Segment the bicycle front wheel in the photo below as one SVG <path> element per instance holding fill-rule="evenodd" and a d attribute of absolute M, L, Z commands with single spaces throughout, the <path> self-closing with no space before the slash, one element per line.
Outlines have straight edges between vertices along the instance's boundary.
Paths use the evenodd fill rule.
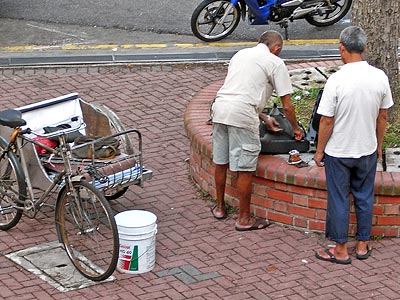
<path fill-rule="evenodd" d="M 66 187 L 61 193 L 56 204 L 56 227 L 59 238 L 73 264 L 81 274 L 90 279 L 96 281 L 106 280 L 114 271 L 117 265 L 119 249 L 119 241 L 117 227 L 112 210 L 107 201 L 98 189 L 89 183 L 84 181 L 73 182 L 73 191 L 69 191 Z"/>
<path fill-rule="evenodd" d="M 0 137 L 0 211 L 0 230 L 7 230 L 15 226 L 21 218 L 25 199 L 26 199 L 26 187 L 25 178 L 21 167 L 17 157 L 12 151 L 4 152 L 7 147 L 7 143 L 4 139 Z"/>

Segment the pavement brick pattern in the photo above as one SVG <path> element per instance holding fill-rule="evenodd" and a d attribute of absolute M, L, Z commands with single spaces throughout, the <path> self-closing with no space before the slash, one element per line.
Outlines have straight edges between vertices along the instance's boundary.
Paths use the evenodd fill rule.
<path fill-rule="evenodd" d="M 187 162 L 189 146 L 183 127 L 183 114 L 186 106 L 196 92 L 217 80 L 222 80 L 226 73 L 226 64 L 210 63 L 209 64 L 78 66 L 41 68 L 0 69 L 0 109 L 12 108 L 77 91 L 84 100 L 100 102 L 110 107 L 122 120 L 127 127 L 135 127 L 143 132 L 145 165 L 154 171 L 153 179 L 146 182 L 144 189 L 134 186 L 121 198 L 110 203 L 116 213 L 130 209 L 143 209 L 155 213 L 158 218 L 158 226 L 155 268 L 150 272 L 134 275 L 115 272 L 117 280 L 65 293 L 60 292 L 35 275 L 23 269 L 5 257 L 5 254 L 55 240 L 54 210 L 50 207 L 39 213 L 36 219 L 23 218 L 17 226 L 8 232 L 0 232 L 0 299 L 92 299 L 171 299 L 175 300 L 186 299 L 198 300 L 203 299 L 299 299 L 400 299 L 400 239 L 379 239 L 373 243 L 374 249 L 372 257 L 364 262 L 353 259 L 353 264 L 349 266 L 334 265 L 314 259 L 314 250 L 326 245 L 326 241 L 318 235 L 273 225 L 265 230 L 239 233 L 234 230 L 235 214 L 223 221 L 216 221 L 210 213 L 211 202 L 199 192 L 189 177 Z M 303 63 L 300 67 L 308 67 Z"/>

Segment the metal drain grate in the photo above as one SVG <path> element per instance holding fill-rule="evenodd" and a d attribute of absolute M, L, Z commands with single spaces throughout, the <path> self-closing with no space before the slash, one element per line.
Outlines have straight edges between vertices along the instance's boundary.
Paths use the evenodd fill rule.
<path fill-rule="evenodd" d="M 58 241 L 54 241 L 8 254 L 6 257 L 18 264 L 27 270 L 38 276 L 61 292 L 66 292 L 79 289 L 98 284 L 115 280 L 115 276 L 110 276 L 107 280 L 100 282 L 91 281 L 79 273 L 73 265 L 61 245 Z"/>

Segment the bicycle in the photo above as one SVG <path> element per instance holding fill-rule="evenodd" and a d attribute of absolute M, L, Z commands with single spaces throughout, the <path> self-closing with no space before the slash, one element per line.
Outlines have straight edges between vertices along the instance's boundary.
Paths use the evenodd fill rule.
<path fill-rule="evenodd" d="M 0 124 L 13 129 L 8 141 L 0 135 L 0 230 L 8 230 L 17 225 L 23 214 L 33 219 L 40 209 L 46 202 L 51 194 L 58 191 L 55 207 L 55 222 L 58 239 L 62 244 L 69 258 L 78 271 L 84 276 L 94 281 L 106 280 L 114 271 L 118 262 L 119 242 L 117 227 L 111 207 L 101 192 L 91 183 L 85 180 L 83 176 L 72 169 L 71 164 L 71 154 L 72 148 L 67 141 L 67 135 L 87 127 L 82 118 L 78 117 L 71 118 L 71 123 L 75 126 L 46 134 L 35 132 L 28 128 L 22 129 L 27 124 L 19 110 L 10 110 L 0 111 Z M 27 159 L 23 149 L 29 146 L 40 146 L 52 155 L 61 157 L 64 168 L 53 180 L 49 187 L 39 196 L 34 193 L 28 171 Z M 53 149 L 31 136 L 42 138 L 58 138 L 58 146 Z"/>

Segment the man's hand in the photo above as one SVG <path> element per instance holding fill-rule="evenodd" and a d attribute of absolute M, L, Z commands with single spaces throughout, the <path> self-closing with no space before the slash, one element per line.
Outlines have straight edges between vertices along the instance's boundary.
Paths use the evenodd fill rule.
<path fill-rule="evenodd" d="M 297 126 L 297 128 L 293 129 L 293 133 L 296 140 L 302 140 L 302 138 L 303 138 L 305 134 L 303 130 L 300 126 Z"/>
<path fill-rule="evenodd" d="M 324 165 L 323 161 L 322 161 L 324 157 L 324 153 L 322 152 L 316 152 L 313 159 L 315 162 L 317 166 L 321 167 L 325 166 Z"/>
<path fill-rule="evenodd" d="M 263 113 L 261 113 L 260 116 L 259 116 L 263 123 L 265 124 L 267 131 L 274 132 L 280 132 L 283 130 L 280 126 L 276 119 L 270 116 Z"/>
<path fill-rule="evenodd" d="M 266 121 L 268 122 L 265 122 L 267 130 L 273 132 L 281 132 L 283 130 L 280 126 L 278 122 L 277 122 L 275 118 L 271 117 Z"/>

